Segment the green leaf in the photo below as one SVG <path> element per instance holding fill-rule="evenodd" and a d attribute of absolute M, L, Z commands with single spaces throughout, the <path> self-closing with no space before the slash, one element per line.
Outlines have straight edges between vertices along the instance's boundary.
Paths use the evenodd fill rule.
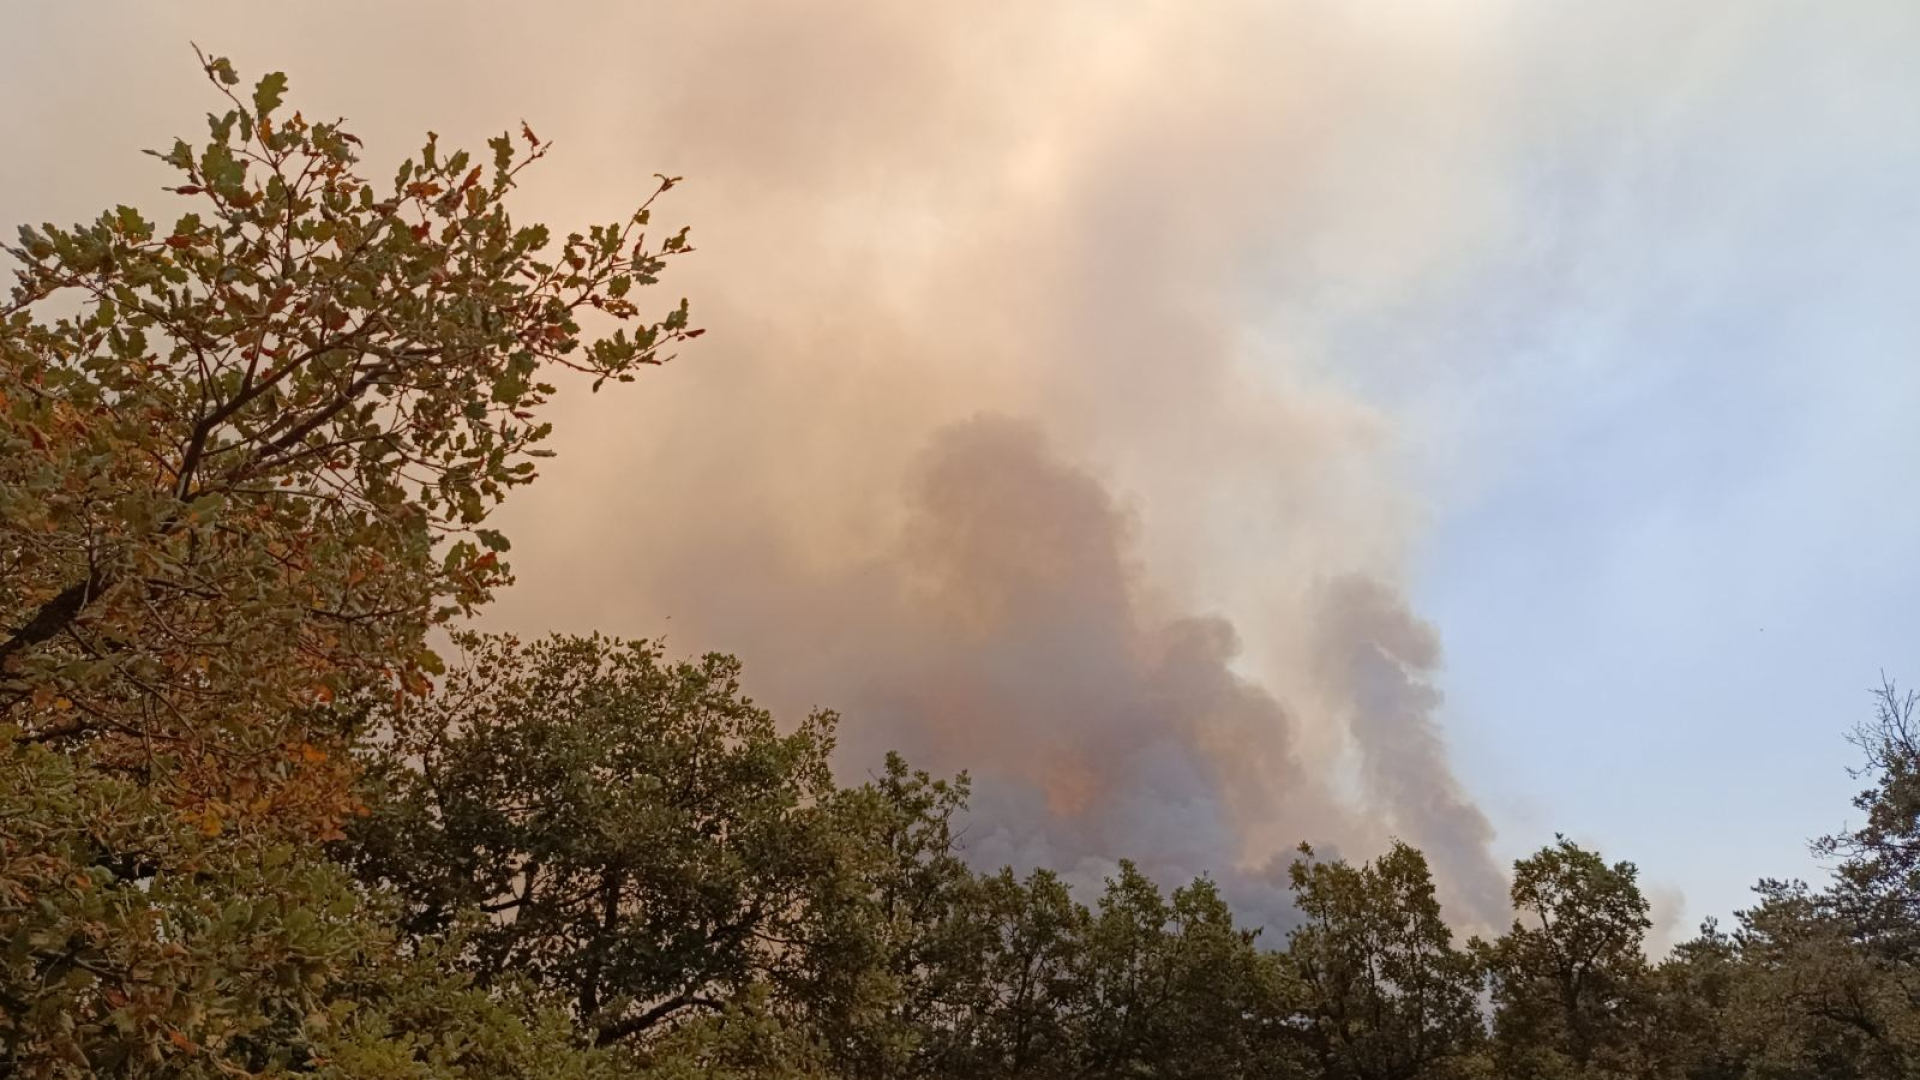
<path fill-rule="evenodd" d="M 196 520 L 203 521 L 208 521 L 219 515 L 225 504 L 225 499 L 221 494 L 211 493 L 199 497 L 190 504 L 189 511 Z"/>
<path fill-rule="evenodd" d="M 116 208 L 115 219 L 117 227 L 123 234 L 135 239 L 145 239 L 151 235 L 151 230 L 136 209 L 123 205 Z"/>
<path fill-rule="evenodd" d="M 282 72 L 272 72 L 263 77 L 256 86 L 254 93 L 254 99 L 257 115 L 263 118 L 267 116 L 282 103 L 284 93 L 288 84 L 287 76 Z"/>

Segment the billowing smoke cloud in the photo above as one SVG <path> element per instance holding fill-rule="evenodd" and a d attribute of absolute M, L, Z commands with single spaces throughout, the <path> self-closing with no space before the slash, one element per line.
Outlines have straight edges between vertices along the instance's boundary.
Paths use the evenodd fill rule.
<path fill-rule="evenodd" d="M 1289 746 L 1295 722 L 1272 697 L 1230 670 L 1240 644 L 1231 625 L 1215 616 L 1158 620 L 1142 609 L 1138 567 L 1132 565 L 1127 521 L 1097 481 L 1059 461 L 1036 426 L 989 416 L 938 433 L 916 468 L 908 494 L 909 520 L 900 548 L 883 571 L 893 578 L 892 608 L 868 608 L 883 624 L 853 629 L 878 667 L 834 673 L 824 682 L 845 688 L 857 757 L 900 742 L 919 757 L 972 768 L 980 781 L 969 849 L 983 863 L 1055 867 L 1091 886 L 1113 869 L 1115 856 L 1128 856 L 1165 877 L 1222 876 L 1242 907 L 1270 921 L 1286 911 L 1268 876 L 1242 874 L 1243 851 L 1234 817 L 1259 799 L 1267 817 L 1306 826 L 1327 797 Z M 1238 771 L 1229 765 L 1236 753 L 1260 760 Z"/>
<path fill-rule="evenodd" d="M 969 769 L 977 786 L 967 845 L 982 864 L 1054 865 L 1092 884 L 1127 856 L 1168 882 L 1212 873 L 1253 918 L 1285 922 L 1279 867 L 1302 838 L 1364 858 L 1397 833 L 1429 851 L 1457 919 L 1497 925 L 1506 907 L 1486 821 L 1453 778 L 1437 719 L 1436 646 L 1398 591 L 1415 515 L 1394 472 L 1392 421 L 1315 370 L 1311 344 L 1287 333 L 1288 312 L 1365 304 L 1435 270 L 1481 213 L 1455 176 L 1410 189 L 1396 177 L 1440 138 L 1478 138 L 1464 99 L 1419 88 L 1474 83 L 1471 42 L 1436 50 L 1399 17 L 1376 24 L 1309 6 L 1222 3 L 1198 21 L 1189 5 L 980 5 L 944 12 L 879 3 L 685 19 L 675 30 L 689 55 L 734 57 L 721 86 L 694 85 L 629 130 L 684 157 L 695 195 L 675 208 L 700 224 L 696 293 L 713 342 L 650 388 L 631 425 L 568 451 L 597 462 L 527 503 L 522 585 L 502 612 L 513 626 L 597 625 L 742 653 L 757 691 L 783 710 L 830 704 L 845 714 L 844 767 L 854 776 L 890 747 L 935 770 Z M 543 536 L 561 521 L 596 537 L 562 567 Z M 1346 209 L 1370 191 L 1379 194 L 1360 223 Z M 1320 215 L 1339 213 L 1337 243 Z"/>
<path fill-rule="evenodd" d="M 1433 853 L 1456 916 L 1491 924 L 1505 911 L 1505 883 L 1487 852 L 1493 830 L 1452 776 L 1435 718 L 1438 641 L 1392 588 L 1375 577 L 1348 574 L 1318 585 L 1305 636 L 1320 648 L 1312 689 L 1326 707 L 1318 722 L 1343 724 L 1360 763 L 1361 797 L 1346 802 L 1329 786 L 1327 762 L 1309 760 L 1298 743 L 1305 719 L 1234 668 L 1243 647 L 1233 624 L 1221 616 L 1158 613 L 1149 601 L 1150 579 L 1135 558 L 1131 521 L 1095 477 L 1063 461 L 1037 424 L 985 415 L 940 430 L 912 465 L 903 498 L 906 519 L 895 546 L 829 593 L 859 599 L 809 628 L 807 646 L 785 662 L 786 678 L 830 695 L 849 715 L 847 758 L 857 764 L 891 748 L 948 769 L 969 768 L 979 781 L 968 848 L 984 865 L 1053 866 L 1092 888 L 1125 855 L 1170 881 L 1212 874 L 1246 914 L 1270 925 L 1289 920 L 1278 851 L 1258 847 L 1250 823 L 1336 849 L 1345 844 L 1370 849 L 1387 829 Z"/>
<path fill-rule="evenodd" d="M 1273 3 L 1263 0 L 928 4 L 839 0 L 816 4 L 590 5 L 558 13 L 519 7 L 334 5 L 306 26 L 255 34 L 236 8 L 230 41 L 142 8 L 88 47 L 156 76 L 148 42 L 197 34 L 250 67 L 287 66 L 305 101 L 355 117 L 376 156 L 411 147 L 422 123 L 469 144 L 524 115 L 558 146 L 551 168 L 529 178 L 522 212 L 561 222 L 615 219 L 654 169 L 688 176 L 661 213 L 693 223 L 699 254 L 672 274 L 710 334 L 684 359 L 621 393 L 563 398 L 558 463 L 505 515 L 520 581 L 488 624 L 523 631 L 597 629 L 740 653 L 756 693 L 780 709 L 840 708 L 850 777 L 896 746 L 926 768 L 972 771 L 978 795 L 966 842 L 981 862 L 1056 866 L 1091 881 L 1128 856 L 1169 882 L 1209 872 L 1253 918 L 1285 921 L 1277 868 L 1300 839 L 1365 858 L 1397 834 L 1427 849 L 1457 919 L 1496 925 L 1505 910 L 1487 822 L 1452 774 L 1439 719 L 1438 644 L 1400 589 L 1418 511 L 1397 471 L 1396 424 L 1323 367 L 1322 340 L 1353 314 L 1441 290 L 1466 250 L 1509 228 L 1500 191 L 1472 162 L 1500 159 L 1502 70 L 1483 61 L 1498 36 L 1461 5 Z M 157 122 L 181 126 L 198 106 L 189 69 Z"/>
<path fill-rule="evenodd" d="M 865 740 L 910 738 L 944 761 L 986 760 L 982 815 L 989 827 L 973 844 L 983 862 L 1056 866 L 1096 878 L 1119 852 L 1174 878 L 1208 872 L 1223 879 L 1242 907 L 1270 921 L 1284 920 L 1284 900 L 1271 891 L 1278 877 L 1244 841 L 1237 821 L 1249 817 L 1318 833 L 1349 834 L 1330 792 L 1293 745 L 1300 718 L 1232 669 L 1242 644 L 1230 622 L 1214 615 L 1157 619 L 1140 609 L 1139 569 L 1131 565 L 1127 522 L 1096 480 L 1059 462 L 1033 426 L 986 417 L 939 433 L 922 461 L 908 498 L 911 516 L 899 563 L 902 622 L 863 639 L 905 644 L 904 663 L 883 665 L 878 681 L 845 676 Z M 1457 909 L 1476 920 L 1497 918 L 1505 903 L 1504 881 L 1486 854 L 1493 830 L 1453 779 L 1433 714 L 1440 697 L 1426 681 L 1438 661 L 1438 642 L 1392 589 L 1373 577 L 1345 576 L 1326 584 L 1311 635 L 1324 648 L 1323 692 L 1350 705 L 1345 719 L 1360 756 L 1367 805 L 1387 826 L 1441 858 Z"/>

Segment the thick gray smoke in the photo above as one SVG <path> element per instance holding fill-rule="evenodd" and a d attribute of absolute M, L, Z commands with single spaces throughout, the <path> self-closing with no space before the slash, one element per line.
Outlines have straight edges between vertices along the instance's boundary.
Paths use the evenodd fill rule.
<path fill-rule="evenodd" d="M 1134 522 L 1097 479 L 1063 459 L 1038 424 L 987 414 L 937 430 L 906 471 L 899 530 L 877 555 L 828 578 L 806 580 L 804 602 L 793 608 L 791 570 L 774 557 L 748 559 L 728 584 L 700 576 L 703 596 L 731 614 L 739 644 L 758 660 L 759 681 L 789 701 L 830 701 L 847 715 L 841 760 L 851 776 L 895 748 L 923 766 L 974 773 L 977 797 L 965 838 L 971 856 L 984 865 L 1051 866 L 1091 889 L 1125 856 L 1170 882 L 1210 873 L 1248 917 L 1273 926 L 1289 921 L 1280 868 L 1286 849 L 1258 846 L 1261 832 L 1364 852 L 1392 831 L 1432 852 L 1456 915 L 1479 925 L 1496 921 L 1504 910 L 1503 880 L 1486 851 L 1492 830 L 1450 773 L 1435 715 L 1436 640 L 1391 588 L 1372 576 L 1348 575 L 1318 583 L 1303 636 L 1321 648 L 1305 689 L 1322 711 L 1318 723 L 1343 725 L 1360 765 L 1358 797 L 1343 799 L 1329 779 L 1336 770 L 1300 746 L 1306 722 L 1273 694 L 1235 669 L 1243 646 L 1232 622 L 1218 614 L 1169 612 L 1151 600 L 1151 582 L 1134 549 Z"/>
<path fill-rule="evenodd" d="M 942 431 L 924 454 L 908 493 L 910 516 L 898 559 L 888 564 L 896 584 L 896 624 L 856 630 L 861 643 L 891 642 L 886 664 L 822 680 L 848 689 L 856 746 L 901 743 L 943 763 L 985 762 L 972 851 L 983 863 L 1055 867 L 1095 881 L 1123 854 L 1170 879 L 1212 873 L 1246 913 L 1269 923 L 1286 921 L 1276 868 L 1247 847 L 1237 820 L 1248 813 L 1303 829 L 1326 830 L 1331 793 L 1293 745 L 1300 722 L 1272 695 L 1232 670 L 1242 644 L 1231 622 L 1216 615 L 1152 616 L 1142 609 L 1127 520 L 1097 481 L 1058 460 L 1035 426 L 983 417 Z M 1497 919 L 1505 909 L 1504 881 L 1486 852 L 1493 830 L 1452 778 L 1434 714 L 1440 698 L 1427 681 L 1438 661 L 1438 642 L 1392 589 L 1374 578 L 1348 575 L 1325 584 L 1313 636 L 1325 649 L 1322 691 L 1349 704 L 1347 720 L 1362 766 L 1366 801 L 1390 828 L 1444 860 L 1449 896 L 1471 920 Z M 1325 846 L 1335 837 L 1301 834 Z"/>
<path fill-rule="evenodd" d="M 1000 418 L 980 418 L 940 432 L 922 457 L 908 494 L 909 520 L 897 559 L 885 567 L 895 586 L 890 625 L 856 629 L 862 643 L 887 642 L 873 670 L 841 672 L 822 681 L 846 687 L 855 757 L 895 744 L 946 767 L 970 766 L 980 778 L 970 851 L 982 863 L 1055 867 L 1091 886 L 1113 869 L 1115 856 L 1129 856 L 1169 880 L 1207 873 L 1222 877 L 1243 907 L 1270 921 L 1286 910 L 1267 877 L 1244 875 L 1227 765 L 1236 749 L 1267 757 L 1252 771 L 1278 800 L 1269 810 L 1279 819 L 1300 821 L 1326 797 L 1287 745 L 1295 723 L 1272 697 L 1229 669 L 1241 645 L 1231 624 L 1217 617 L 1154 618 L 1141 609 L 1126 520 L 1097 481 L 1057 460 L 1037 427 Z"/>

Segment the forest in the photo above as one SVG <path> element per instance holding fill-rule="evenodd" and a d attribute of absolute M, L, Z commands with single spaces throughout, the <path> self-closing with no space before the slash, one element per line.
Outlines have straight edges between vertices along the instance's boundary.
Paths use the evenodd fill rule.
<path fill-rule="evenodd" d="M 1289 873 L 1297 920 L 1286 931 L 1245 926 L 1207 877 L 1168 890 L 1126 862 L 1096 895 L 1077 894 L 1058 873 L 981 869 L 966 859 L 967 782 L 889 755 L 855 784 L 834 775 L 835 715 L 775 717 L 744 695 L 742 665 L 724 654 L 680 659 L 658 641 L 478 634 L 469 622 L 512 577 L 492 510 L 539 474 L 551 428 L 542 410 L 563 380 L 612 394 L 701 334 L 686 302 L 647 299 L 693 243 L 652 220 L 678 179 L 663 176 L 629 218 L 562 235 L 508 215 L 516 180 L 549 150 L 524 124 L 475 155 L 428 141 L 387 180 L 362 174 L 358 137 L 288 107 L 283 74 L 247 86 L 225 58 L 203 66 L 218 101 L 205 141 L 155 152 L 194 209 L 163 225 L 124 205 L 80 225 L 21 227 L 0 333 L 0 1076 L 182 1077 L 1125 1078 L 1395 1080 L 1458 1078 L 1888 1078 L 1920 1076 L 1920 735 L 1913 696 L 1887 683 L 1860 720 L 1856 828 L 1808 840 L 1833 872 L 1826 883 L 1759 881 L 1751 907 L 1654 957 L 1637 866 L 1557 836 L 1511 868 L 1511 924 L 1469 938 L 1448 921 L 1425 856 L 1404 843 L 1357 863 L 1301 847 Z"/>

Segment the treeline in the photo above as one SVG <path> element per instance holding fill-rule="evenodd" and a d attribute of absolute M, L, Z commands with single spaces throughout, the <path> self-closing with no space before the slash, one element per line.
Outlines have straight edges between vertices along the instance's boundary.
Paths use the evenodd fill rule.
<path fill-rule="evenodd" d="M 204 62 L 221 101 L 204 144 L 159 151 L 189 207 L 167 228 L 124 206 L 80 226 L 21 230 L 16 281 L 0 325 L 0 1076 L 1089 1078 L 1886 1077 L 1920 1076 L 1920 761 L 1909 700 L 1888 689 L 1858 739 L 1867 756 L 1862 828 L 1820 842 L 1838 872 L 1827 888 L 1763 881 L 1754 908 L 1651 962 L 1635 869 L 1561 840 L 1514 866 L 1512 927 L 1486 941 L 1450 933 L 1421 853 L 1401 845 L 1360 866 L 1303 851 L 1291 870 L 1299 923 L 1288 935 L 1253 933 L 1203 878 L 1168 893 L 1126 864 L 1097 896 L 1076 896 L 1052 873 L 979 872 L 962 858 L 966 777 L 934 778 L 892 758 L 856 787 L 831 775 L 832 715 L 781 724 L 742 696 L 733 660 L 671 661 L 648 642 L 459 636 L 452 668 L 425 643 L 508 583 L 507 542 L 485 519 L 510 490 L 536 478 L 551 378 L 623 382 L 696 334 L 684 302 L 644 319 L 635 298 L 690 247 L 683 231 L 650 238 L 651 208 L 564 238 L 512 221 L 504 208 L 521 170 L 548 150 L 524 125 L 478 159 L 428 143 L 387 182 L 362 177 L 352 134 L 285 108 L 278 74 L 245 91 L 225 59 Z"/>
<path fill-rule="evenodd" d="M 833 717 L 816 715 L 788 733 L 741 696 L 732 659 L 666 663 L 656 647 L 597 638 L 464 638 L 467 660 L 424 705 L 375 723 L 391 737 L 367 752 L 370 812 L 335 849 L 367 890 L 394 899 L 401 933 L 497 996 L 544 1004 L 576 1026 L 579 1043 L 619 1049 L 628 1066 L 724 1076 L 996 1078 L 1846 1077 L 1909 1076 L 1920 1041 L 1910 863 L 1914 829 L 1912 702 L 1888 689 L 1862 739 L 1879 763 L 1865 830 L 1826 842 L 1840 856 L 1840 884 L 1825 892 L 1770 882 L 1731 934 L 1710 925 L 1657 964 L 1646 957 L 1647 907 L 1631 863 L 1611 863 L 1563 838 L 1513 866 L 1513 925 L 1492 940 L 1457 941 L 1445 922 L 1424 856 L 1404 844 L 1363 865 L 1319 860 L 1304 846 L 1290 873 L 1300 924 L 1278 941 L 1239 926 L 1213 884 L 1201 878 L 1167 894 L 1127 863 L 1088 904 L 1051 873 L 974 872 L 956 841 L 967 782 L 935 779 L 894 757 L 866 784 L 839 788 L 828 770 Z"/>

